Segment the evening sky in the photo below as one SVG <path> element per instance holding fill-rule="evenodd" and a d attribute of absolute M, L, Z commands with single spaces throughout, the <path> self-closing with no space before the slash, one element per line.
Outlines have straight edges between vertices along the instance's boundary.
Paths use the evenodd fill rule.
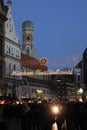
<path fill-rule="evenodd" d="M 82 55 L 87 46 L 87 0 L 12 0 L 12 7 L 13 15 L 16 31 L 19 37 L 20 43 L 21 45 L 22 43 L 22 24 L 25 20 L 29 20 L 33 22 L 34 24 L 34 46 L 36 50 L 36 57 L 39 59 L 43 57 L 46 57 L 48 60 L 48 64 L 47 64 L 49 68 L 55 70 L 53 69 L 61 68 L 72 67 L 78 62 L 82 59 Z M 7 0 L 4 0 L 4 1 L 6 5 Z"/>

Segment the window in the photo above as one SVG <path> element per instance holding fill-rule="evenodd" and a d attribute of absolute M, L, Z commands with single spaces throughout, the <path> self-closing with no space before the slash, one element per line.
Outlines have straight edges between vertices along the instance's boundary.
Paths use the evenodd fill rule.
<path fill-rule="evenodd" d="M 0 62 L 0 79 L 4 78 L 3 77 L 3 65 L 1 60 Z"/>
<path fill-rule="evenodd" d="M 8 53 L 8 44 L 6 47 L 6 53 Z"/>
<path fill-rule="evenodd" d="M 16 65 L 14 65 L 14 70 L 16 70 Z"/>
<path fill-rule="evenodd" d="M 4 25 L 0 24 L 0 33 L 4 34 L 3 33 L 3 26 Z"/>
<path fill-rule="evenodd" d="M 27 41 L 31 40 L 30 39 L 30 36 L 27 36 Z"/>
<path fill-rule="evenodd" d="M 29 54 L 29 47 L 27 47 L 27 54 Z"/>
<path fill-rule="evenodd" d="M 0 39 L 0 56 L 2 56 L 3 52 L 3 43 L 2 45 L 3 41 L 4 40 Z"/>
<path fill-rule="evenodd" d="M 9 78 L 11 75 L 11 63 L 9 63 Z"/>
<path fill-rule="evenodd" d="M 11 18 L 9 18 L 9 22 L 11 22 Z"/>
<path fill-rule="evenodd" d="M 8 22 L 7 24 L 7 29 L 8 27 Z"/>
<path fill-rule="evenodd" d="M 10 46 L 9 48 L 9 55 L 10 53 Z"/>
<path fill-rule="evenodd" d="M 11 54 L 13 55 L 13 47 L 11 50 Z"/>

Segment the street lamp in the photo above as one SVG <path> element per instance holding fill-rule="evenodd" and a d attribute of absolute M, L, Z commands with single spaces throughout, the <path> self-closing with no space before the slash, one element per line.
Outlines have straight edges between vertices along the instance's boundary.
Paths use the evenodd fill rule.
<path fill-rule="evenodd" d="M 59 103 L 58 105 L 54 104 L 51 106 L 51 111 L 55 118 L 56 121 L 58 114 L 60 114 L 62 111 L 62 107 Z"/>
<path fill-rule="evenodd" d="M 53 105 L 51 109 L 53 114 L 57 115 L 60 111 L 58 106 L 56 105 L 54 105 L 54 107 Z"/>

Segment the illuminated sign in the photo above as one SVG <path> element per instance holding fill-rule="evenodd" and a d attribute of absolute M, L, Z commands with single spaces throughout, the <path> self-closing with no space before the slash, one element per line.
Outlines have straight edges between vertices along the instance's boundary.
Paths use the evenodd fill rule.
<path fill-rule="evenodd" d="M 45 58 L 41 58 L 40 63 L 42 65 L 46 65 L 47 61 L 47 59 Z"/>

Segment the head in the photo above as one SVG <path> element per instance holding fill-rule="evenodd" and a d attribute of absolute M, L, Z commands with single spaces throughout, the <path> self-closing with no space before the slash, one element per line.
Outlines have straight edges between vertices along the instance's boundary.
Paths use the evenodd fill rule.
<path fill-rule="evenodd" d="M 24 111 L 26 111 L 26 112 L 30 110 L 30 108 L 28 104 L 29 103 L 24 103 L 23 106 Z"/>

